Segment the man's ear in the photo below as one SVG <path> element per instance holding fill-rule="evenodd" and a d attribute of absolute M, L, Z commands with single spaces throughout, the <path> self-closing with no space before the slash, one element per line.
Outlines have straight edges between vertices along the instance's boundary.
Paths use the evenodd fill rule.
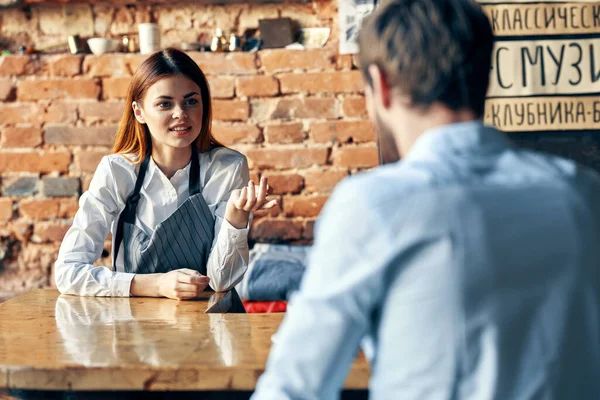
<path fill-rule="evenodd" d="M 371 78 L 371 81 L 373 85 L 372 90 L 373 100 L 380 105 L 385 109 L 388 109 L 391 105 L 391 90 L 389 84 L 385 75 L 378 66 L 373 64 L 368 67 L 368 72 Z"/>
<path fill-rule="evenodd" d="M 138 103 L 135 101 L 132 102 L 132 106 L 133 112 L 135 117 L 140 123 L 145 124 L 145 121 L 141 107 L 139 107 Z"/>

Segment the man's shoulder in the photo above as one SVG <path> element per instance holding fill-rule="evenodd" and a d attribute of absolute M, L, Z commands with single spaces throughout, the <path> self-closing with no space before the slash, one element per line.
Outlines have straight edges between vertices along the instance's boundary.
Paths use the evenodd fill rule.
<path fill-rule="evenodd" d="M 418 168 L 410 164 L 400 161 L 397 163 L 378 167 L 371 170 L 359 173 L 346 178 L 336 187 L 335 192 L 342 197 L 351 196 L 365 201 L 368 203 L 375 202 L 389 198 L 397 198 L 399 195 L 431 189 L 432 179 L 431 171 L 427 168 Z"/>
<path fill-rule="evenodd" d="M 592 185 L 600 185 L 600 176 L 598 172 L 573 160 L 546 153 L 523 149 L 518 150 L 519 158 L 522 163 L 521 174 L 559 184 L 560 181 L 570 183 Z"/>

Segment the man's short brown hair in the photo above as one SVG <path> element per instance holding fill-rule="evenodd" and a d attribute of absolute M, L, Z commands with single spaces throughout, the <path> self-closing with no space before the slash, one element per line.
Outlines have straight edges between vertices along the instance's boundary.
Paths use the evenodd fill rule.
<path fill-rule="evenodd" d="M 391 0 L 384 3 L 365 19 L 359 33 L 360 65 L 368 83 L 372 85 L 368 69 L 370 65 L 378 65 L 389 85 L 409 97 L 415 106 L 426 107 L 435 102 L 440 102 L 453 110 L 470 109 L 479 117 L 483 116 L 485 97 L 488 88 L 493 42 L 493 32 L 488 19 L 478 4 L 471 0 Z"/>

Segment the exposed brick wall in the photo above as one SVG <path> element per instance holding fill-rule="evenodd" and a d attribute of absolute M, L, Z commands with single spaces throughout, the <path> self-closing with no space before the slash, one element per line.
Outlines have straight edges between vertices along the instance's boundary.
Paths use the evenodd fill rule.
<path fill-rule="evenodd" d="M 361 80 L 354 57 L 337 53 L 337 0 L 321 0 L 302 4 L 203 6 L 187 4 L 123 7 L 108 5 L 32 6 L 26 10 L 17 9 L 1 11 L 0 38 L 13 47 L 22 44 L 51 45 L 63 40 L 66 34 L 117 36 L 133 31 L 137 23 L 156 18 L 161 26 L 164 46 L 194 41 L 218 27 L 237 32 L 256 26 L 259 18 L 290 17 L 304 26 L 326 26 L 332 29 L 330 40 L 324 49 L 304 51 L 266 50 L 255 54 L 239 53 L 227 54 L 189 53 L 208 75 L 213 94 L 215 136 L 224 143 L 246 154 L 250 162 L 252 180 L 267 175 L 282 203 L 267 216 L 255 219 L 251 233 L 252 241 L 308 243 L 312 240 L 314 221 L 335 184 L 348 175 L 377 165 L 377 153 L 373 130 L 367 121 Z M 87 188 L 100 158 L 108 152 L 121 112 L 131 74 L 144 59 L 142 55 L 113 54 L 104 56 L 80 55 L 9 56 L 0 58 L 0 298 L 33 288 L 53 285 L 52 268 L 60 242 L 76 211 L 78 196 Z M 599 141 L 594 133 L 558 133 L 511 134 L 522 145 L 567 156 L 600 168 Z"/>
<path fill-rule="evenodd" d="M 288 16 L 306 26 L 327 26 L 333 28 L 330 40 L 324 49 L 304 51 L 266 50 L 255 54 L 243 53 L 220 54 L 189 53 L 208 75 L 213 95 L 213 130 L 218 140 L 248 156 L 254 180 L 264 175 L 269 177 L 282 204 L 266 216 L 255 219 L 251 233 L 252 241 L 307 243 L 312 240 L 313 222 L 334 185 L 345 176 L 376 164 L 373 130 L 367 122 L 362 101 L 362 82 L 351 57 L 337 54 L 336 0 L 304 4 L 205 6 L 141 6 L 120 8 L 110 5 L 32 6 L 27 13 L 17 9 L 1 12 L 0 33 L 12 44 L 50 44 L 79 28 L 84 34 L 114 36 L 131 31 L 136 24 L 155 17 L 161 26 L 164 45 L 196 40 L 199 33 L 209 33 L 218 26 L 227 31 L 256 26 L 260 17 Z M 53 285 L 51 271 L 61 240 L 77 209 L 77 198 L 86 189 L 101 157 L 108 153 L 113 135 L 124 106 L 123 102 L 130 76 L 145 57 L 138 54 L 112 54 L 100 56 L 81 55 L 0 56 L 0 243 L 0 298 L 35 287 Z M 22 28 L 25 20 L 33 28 L 25 33 Z"/>

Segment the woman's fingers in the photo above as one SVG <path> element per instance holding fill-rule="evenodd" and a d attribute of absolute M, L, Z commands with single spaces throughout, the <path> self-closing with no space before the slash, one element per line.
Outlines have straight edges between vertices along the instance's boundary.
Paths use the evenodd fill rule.
<path fill-rule="evenodd" d="M 236 202 L 235 203 L 236 208 L 241 209 L 243 209 L 245 205 L 247 200 L 248 189 L 247 187 L 243 187 L 245 188 L 241 189 L 239 196 Z"/>
<path fill-rule="evenodd" d="M 270 209 L 274 207 L 278 204 L 278 199 L 273 199 L 271 200 L 266 202 L 261 208 L 262 210 L 266 210 Z"/>
<path fill-rule="evenodd" d="M 199 285 L 195 284 L 193 284 L 178 282 L 175 288 L 176 291 L 181 292 L 198 292 Z"/>
<path fill-rule="evenodd" d="M 253 181 L 249 181 L 247 186 L 241 189 L 236 193 L 237 199 L 232 194 L 232 200 L 235 199 L 234 204 L 237 209 L 252 212 L 260 210 L 269 209 L 277 205 L 278 201 L 276 200 L 270 200 L 267 196 L 273 191 L 268 182 L 268 178 L 265 177 L 261 178 L 258 188 Z"/>
<path fill-rule="evenodd" d="M 246 211 L 251 211 L 256 203 L 257 202 L 255 185 L 253 181 L 249 181 L 247 188 L 247 200 L 245 205 L 243 209 Z"/>
<path fill-rule="evenodd" d="M 267 179 L 266 177 L 262 177 L 260 181 L 260 183 L 257 198 L 257 203 L 254 208 L 260 208 L 265 201 L 267 194 L 267 188 L 268 184 Z"/>

